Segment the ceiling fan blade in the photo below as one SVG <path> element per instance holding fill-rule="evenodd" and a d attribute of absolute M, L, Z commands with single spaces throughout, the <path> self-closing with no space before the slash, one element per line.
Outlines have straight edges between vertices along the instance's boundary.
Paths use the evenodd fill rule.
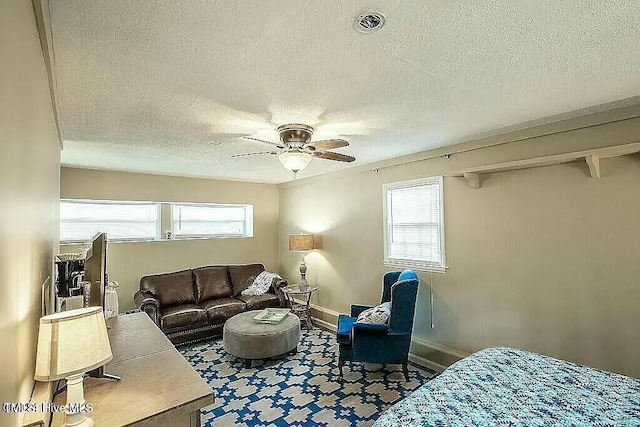
<path fill-rule="evenodd" d="M 341 139 L 334 139 L 330 140 L 324 140 L 312 142 L 306 145 L 316 149 L 317 150 L 326 150 L 344 147 L 348 146 L 350 144 L 346 141 Z"/>
<path fill-rule="evenodd" d="M 277 152 L 263 151 L 265 152 L 261 152 L 245 153 L 232 155 L 231 157 L 245 157 L 261 155 L 269 154 L 270 155 L 274 155 L 278 154 Z"/>
<path fill-rule="evenodd" d="M 255 138 L 247 136 L 245 136 L 242 138 L 252 140 L 268 144 L 273 145 L 279 148 L 285 148 L 285 146 L 284 145 L 280 143 L 276 143 L 268 141 Z"/>
<path fill-rule="evenodd" d="M 324 159 L 345 162 L 352 162 L 356 160 L 355 157 L 350 156 L 338 153 L 327 151 L 317 151 L 312 154 L 316 157 Z"/>

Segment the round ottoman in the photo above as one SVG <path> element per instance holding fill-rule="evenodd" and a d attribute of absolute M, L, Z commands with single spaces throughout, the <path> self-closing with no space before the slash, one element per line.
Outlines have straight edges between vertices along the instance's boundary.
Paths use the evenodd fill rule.
<path fill-rule="evenodd" d="M 253 310 L 236 315 L 225 322 L 223 330 L 223 345 L 226 351 L 234 356 L 244 359 L 246 368 L 250 368 L 252 359 L 263 359 L 290 353 L 295 354 L 300 337 L 300 322 L 298 317 L 290 313 L 278 324 L 257 323 L 252 319 L 263 310 Z"/>

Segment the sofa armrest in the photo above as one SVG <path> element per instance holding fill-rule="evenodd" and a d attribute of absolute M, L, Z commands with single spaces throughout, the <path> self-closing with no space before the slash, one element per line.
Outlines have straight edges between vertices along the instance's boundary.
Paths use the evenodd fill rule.
<path fill-rule="evenodd" d="M 386 335 L 388 332 L 388 324 L 373 324 L 359 323 L 355 322 L 353 325 L 353 329 L 354 335 L 378 335 L 382 334 Z"/>
<path fill-rule="evenodd" d="M 158 300 L 147 293 L 141 291 L 137 291 L 134 297 L 134 301 L 141 311 L 144 311 L 154 322 L 160 328 L 160 304 Z"/>
<path fill-rule="evenodd" d="M 272 282 L 271 288 L 273 292 L 278 298 L 280 307 L 287 307 L 287 300 L 284 294 L 280 288 L 288 286 L 288 283 L 286 279 L 275 277 Z"/>
<path fill-rule="evenodd" d="M 368 306 L 353 304 L 355 305 L 351 305 L 351 312 L 350 316 L 352 317 L 356 317 L 365 310 L 370 308 L 372 307 Z"/>

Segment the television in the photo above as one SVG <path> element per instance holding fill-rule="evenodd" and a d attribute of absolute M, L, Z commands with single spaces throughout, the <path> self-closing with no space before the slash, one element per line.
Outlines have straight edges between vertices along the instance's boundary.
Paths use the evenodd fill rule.
<path fill-rule="evenodd" d="M 92 238 L 91 247 L 87 252 L 85 260 L 85 268 L 84 281 L 90 283 L 89 302 L 88 306 L 98 306 L 104 309 L 105 293 L 107 282 L 107 269 L 106 265 L 107 255 L 107 237 L 106 233 L 98 233 Z"/>
<path fill-rule="evenodd" d="M 106 286 L 108 282 L 107 275 L 107 237 L 106 233 L 98 233 L 92 238 L 91 247 L 87 252 L 85 259 L 85 282 L 90 282 L 89 297 L 89 306 L 98 306 L 105 310 L 105 300 Z M 104 372 L 104 365 L 88 372 L 88 375 L 95 378 L 102 378 L 114 380 L 120 380 L 118 376 L 112 375 Z"/>

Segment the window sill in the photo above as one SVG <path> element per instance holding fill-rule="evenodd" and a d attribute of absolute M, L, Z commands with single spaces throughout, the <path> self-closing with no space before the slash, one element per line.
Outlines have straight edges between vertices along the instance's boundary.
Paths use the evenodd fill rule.
<path fill-rule="evenodd" d="M 428 266 L 420 264 L 406 263 L 395 262 L 389 261 L 382 261 L 386 267 L 395 268 L 409 269 L 433 273 L 442 274 L 446 273 L 446 271 L 449 268 L 445 266 Z"/>
<path fill-rule="evenodd" d="M 176 237 L 169 239 L 128 239 L 108 240 L 108 244 L 133 243 L 152 243 L 156 242 L 179 241 L 202 240 L 215 240 L 238 239 L 246 239 L 254 237 L 252 236 L 210 236 L 206 237 Z M 91 244 L 91 241 L 60 241 L 59 245 L 78 245 Z"/>

